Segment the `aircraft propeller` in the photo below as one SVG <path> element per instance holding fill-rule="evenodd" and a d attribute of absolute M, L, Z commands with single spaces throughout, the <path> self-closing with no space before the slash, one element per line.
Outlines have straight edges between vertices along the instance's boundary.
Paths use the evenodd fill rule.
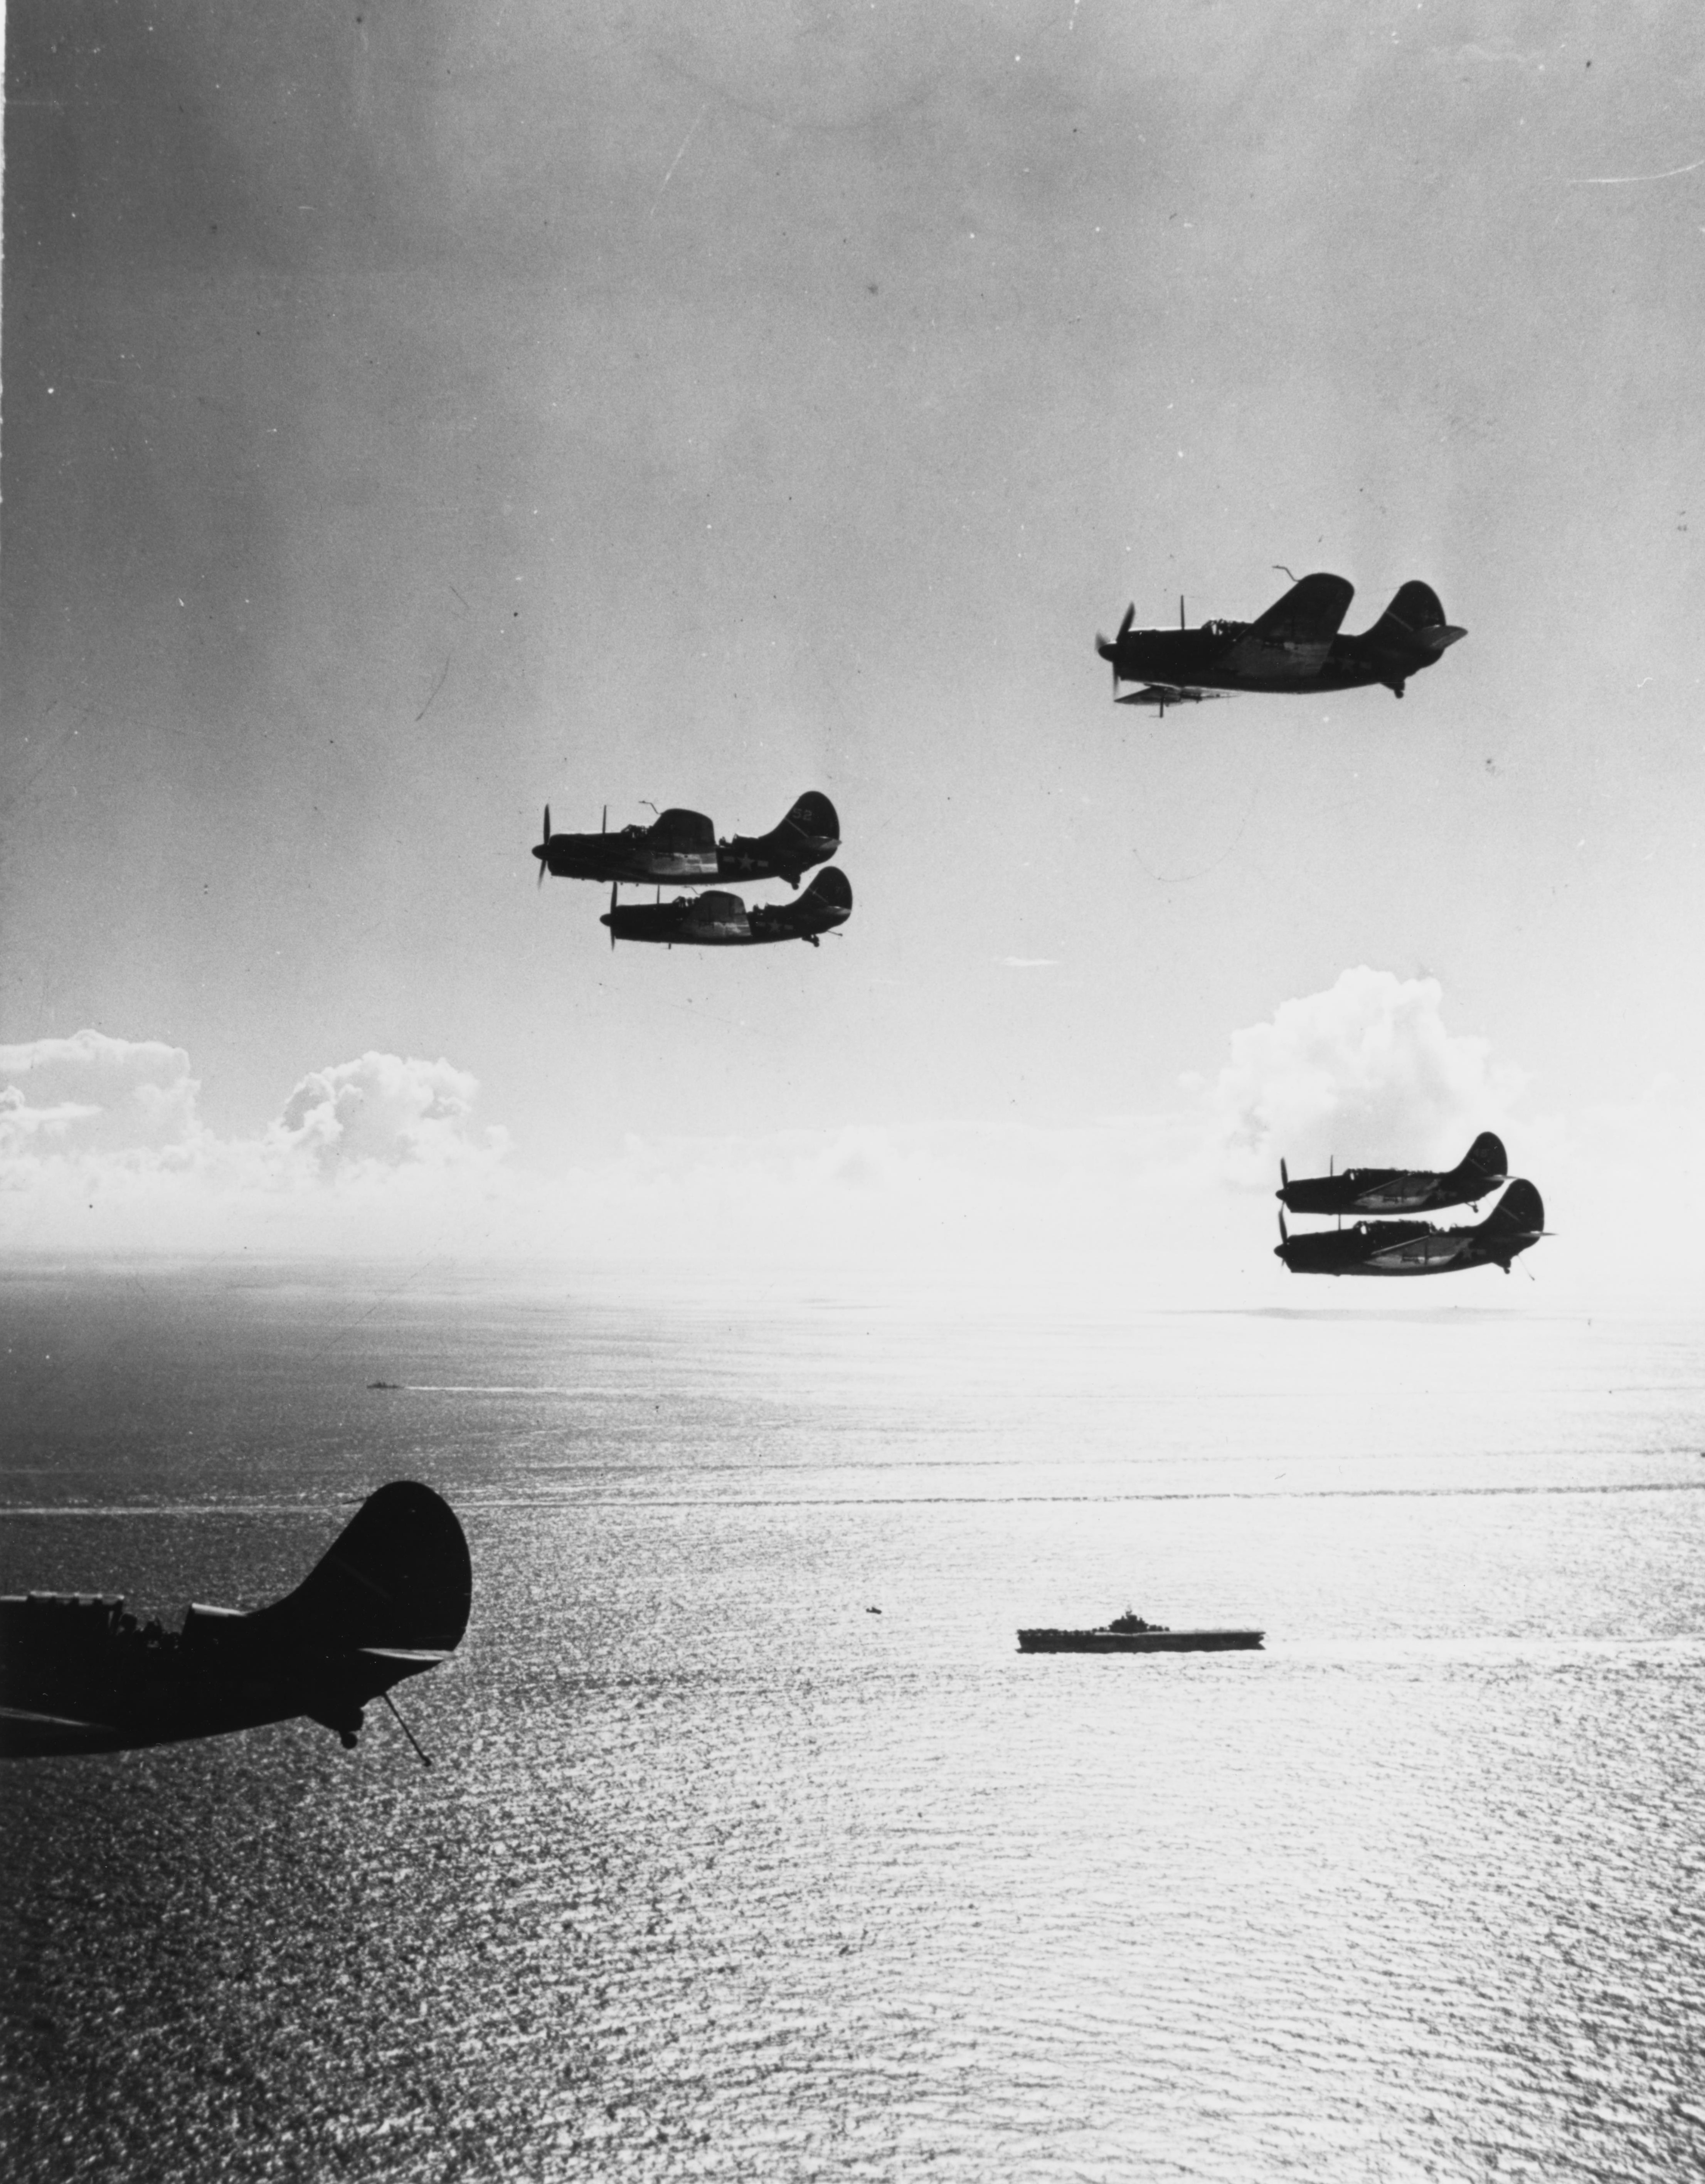
<path fill-rule="evenodd" d="M 1117 662 L 1117 648 L 1130 630 L 1134 618 L 1134 604 L 1131 603 L 1127 609 L 1119 626 L 1117 638 L 1111 643 L 1098 633 L 1096 640 L 1096 649 L 1101 656 L 1108 660 L 1112 666 L 1114 700 L 1118 702 L 1118 688 L 1121 678 Z"/>
<path fill-rule="evenodd" d="M 612 881 L 610 910 L 612 919 L 617 906 L 618 883 Z M 616 944 L 616 933 L 613 922 L 610 928 L 611 949 L 613 953 Z"/>
<path fill-rule="evenodd" d="M 1280 1209 L 1278 1217 L 1282 1245 L 1288 1243 L 1288 1234 L 1283 1210 Z"/>
<path fill-rule="evenodd" d="M 551 834 L 550 810 L 547 801 L 543 811 L 542 839 L 540 844 L 534 849 L 532 853 L 540 861 L 537 884 L 541 888 L 547 872 L 549 847 Z"/>
<path fill-rule="evenodd" d="M 1280 1162 L 1281 1178 L 1282 1187 L 1288 1187 L 1288 1171 L 1284 1157 L 1281 1156 Z"/>

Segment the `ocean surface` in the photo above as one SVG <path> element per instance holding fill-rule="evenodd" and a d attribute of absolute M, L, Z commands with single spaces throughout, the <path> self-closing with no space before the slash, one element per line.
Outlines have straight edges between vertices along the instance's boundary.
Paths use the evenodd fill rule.
<path fill-rule="evenodd" d="M 1 1279 L 0 1587 L 104 1590 L 175 1621 L 189 1598 L 252 1606 L 293 1585 L 370 1489 L 396 1476 L 432 1483 L 462 1514 L 474 1555 L 474 1620 L 454 1662 L 398 1694 L 431 1769 L 378 1708 L 355 1754 L 307 1722 L 147 1752 L 4 1767 L 3 2142 L 13 2179 L 1687 2179 L 1705 2170 L 1705 1332 L 1697 1322 L 1573 1316 L 1488 1276 L 1385 1296 L 1235 1312 L 1142 1307 L 1110 1297 L 677 1282 L 642 1298 L 581 1277 L 209 1267 L 14 1269 Z M 1096 1624 L 1128 1604 L 1161 1621 L 1263 1626 L 1264 1652 L 1150 1659 L 1018 1656 L 1021 1623 Z"/>

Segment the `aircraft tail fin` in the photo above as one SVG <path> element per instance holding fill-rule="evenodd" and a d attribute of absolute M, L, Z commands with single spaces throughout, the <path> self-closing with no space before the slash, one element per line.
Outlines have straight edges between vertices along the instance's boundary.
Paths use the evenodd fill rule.
<path fill-rule="evenodd" d="M 1400 587 L 1380 619 L 1359 642 L 1373 651 L 1412 656 L 1419 652 L 1437 654 L 1467 633 L 1464 630 L 1448 625 L 1440 598 L 1429 585 L 1414 579 Z"/>
<path fill-rule="evenodd" d="M 433 1490 L 415 1482 L 398 1481 L 382 1486 L 365 1501 L 312 1571 L 291 1594 L 245 1618 L 251 1629 L 288 1632 L 297 1640 L 324 1650 L 368 1647 L 451 1651 L 465 1631 L 471 1607 L 471 1570 L 465 1535 L 453 1510 Z"/>
<path fill-rule="evenodd" d="M 1484 1132 L 1474 1139 L 1461 1164 L 1461 1173 L 1466 1176 L 1484 1178 L 1488 1186 L 1502 1181 L 1508 1173 L 1507 1158 L 1502 1141 L 1494 1133 Z"/>
<path fill-rule="evenodd" d="M 820 791 L 807 791 L 797 800 L 775 830 L 777 834 L 795 833 L 810 841 L 830 841 L 839 845 L 840 833 L 838 814 L 829 798 Z"/>
<path fill-rule="evenodd" d="M 1534 1241 L 1543 1232 L 1545 1214 L 1542 1199 L 1535 1186 L 1522 1178 L 1513 1180 L 1484 1224 L 1482 1233 L 1489 1243 L 1504 1244 Z"/>
<path fill-rule="evenodd" d="M 799 899 L 796 907 L 810 907 L 816 910 L 833 913 L 838 921 L 850 914 L 853 906 L 853 896 L 850 883 L 839 868 L 830 866 L 821 871 Z"/>

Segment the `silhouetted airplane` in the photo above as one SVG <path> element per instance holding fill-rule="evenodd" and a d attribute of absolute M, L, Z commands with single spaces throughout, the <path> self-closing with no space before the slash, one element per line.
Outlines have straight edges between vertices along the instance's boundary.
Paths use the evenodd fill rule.
<path fill-rule="evenodd" d="M 365 1704 L 404 1679 L 437 1666 L 455 1649 L 468 1624 L 471 1591 L 471 1560 L 461 1526 L 449 1506 L 426 1485 L 396 1481 L 371 1494 L 304 1582 L 285 1598 L 251 1612 L 191 1605 L 180 1632 L 138 1628 L 119 1599 L 36 1593 L 0 1599 L 0 1756 L 19 1758 L 110 1752 L 227 1733 L 303 1714 L 337 1731 L 347 1749 L 355 1747 Z"/>
<path fill-rule="evenodd" d="M 1507 1273 L 1514 1257 L 1538 1241 L 1543 1234 L 1544 1206 L 1536 1188 L 1524 1179 L 1517 1178 L 1485 1221 L 1470 1228 L 1441 1228 L 1418 1221 L 1359 1222 L 1352 1227 L 1290 1236 L 1280 1212 L 1281 1243 L 1274 1251 L 1292 1273 L 1334 1275 L 1405 1276 L 1437 1273 L 1488 1264 L 1498 1264 Z"/>
<path fill-rule="evenodd" d="M 1253 623 L 1210 620 L 1195 631 L 1185 628 L 1181 599 L 1179 630 L 1134 630 L 1134 606 L 1128 608 L 1114 641 L 1097 636 L 1096 651 L 1112 664 L 1115 703 L 1165 706 L 1224 692 L 1305 692 L 1316 694 L 1379 683 L 1401 698 L 1407 677 L 1430 665 L 1467 632 L 1446 623 L 1438 595 L 1424 583 L 1412 580 L 1401 587 L 1380 620 L 1360 637 L 1338 634 L 1354 590 L 1346 579 L 1326 572 L 1306 576 Z M 1121 697 L 1120 682 L 1139 682 L 1145 687 Z"/>
<path fill-rule="evenodd" d="M 616 832 L 579 835 L 551 833 L 549 805 L 544 808 L 543 840 L 533 848 L 542 883 L 547 871 L 554 876 L 621 884 L 783 878 L 797 889 L 804 872 L 828 860 L 839 848 L 839 817 L 828 797 L 813 790 L 800 797 L 779 824 L 766 836 L 716 841 L 711 821 L 702 814 L 676 808 L 662 811 L 650 826 L 632 825 Z"/>
<path fill-rule="evenodd" d="M 839 869 L 831 866 L 820 872 L 807 889 L 790 903 L 747 908 L 738 897 L 718 890 L 679 898 L 669 904 L 618 905 L 613 887 L 610 909 L 599 921 L 610 929 L 612 948 L 617 939 L 674 945 L 744 946 L 801 939 L 816 947 L 821 934 L 844 923 L 853 908 L 850 885 Z"/>
<path fill-rule="evenodd" d="M 1284 1160 L 1280 1161 L 1282 1187 L 1276 1195 L 1292 1213 L 1332 1215 L 1418 1213 L 1478 1201 L 1503 1184 L 1507 1175 L 1507 1155 L 1500 1139 L 1490 1132 L 1478 1135 L 1461 1163 L 1447 1173 L 1355 1167 L 1329 1177 L 1290 1180 Z"/>

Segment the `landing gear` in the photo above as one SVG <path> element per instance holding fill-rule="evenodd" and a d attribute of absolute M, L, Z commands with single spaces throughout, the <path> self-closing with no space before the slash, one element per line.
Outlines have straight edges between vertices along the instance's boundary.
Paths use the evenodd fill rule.
<path fill-rule="evenodd" d="M 1391 686 L 1396 698 L 1401 700 L 1404 695 L 1405 687 L 1405 679 L 1399 679 Z"/>

